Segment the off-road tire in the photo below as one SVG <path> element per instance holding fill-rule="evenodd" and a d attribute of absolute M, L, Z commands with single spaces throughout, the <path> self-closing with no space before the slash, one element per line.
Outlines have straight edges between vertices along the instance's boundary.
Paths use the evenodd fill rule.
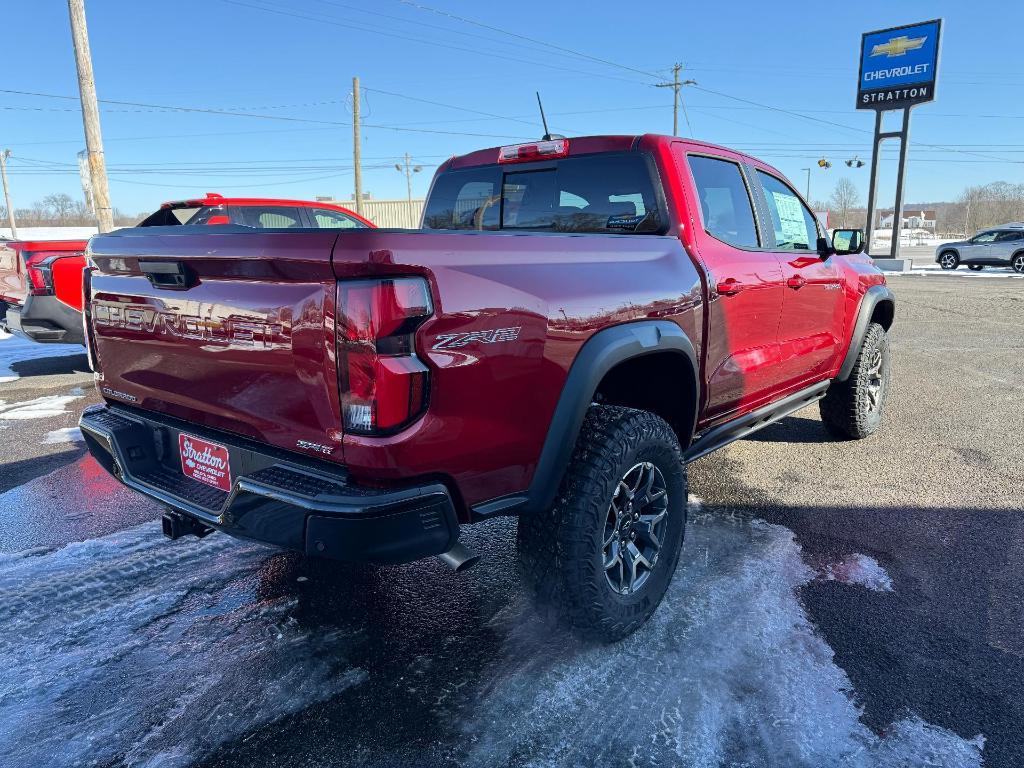
<path fill-rule="evenodd" d="M 834 381 L 819 404 L 821 418 L 827 430 L 834 436 L 841 439 L 862 439 L 876 431 L 881 423 L 891 376 L 891 366 L 887 333 L 881 325 L 872 322 L 868 328 L 852 372 L 846 381 Z M 873 370 L 877 361 L 877 354 L 881 354 L 880 387 L 874 406 L 871 399 L 872 384 L 875 378 Z"/>
<path fill-rule="evenodd" d="M 588 411 L 553 507 L 543 512 L 520 515 L 517 540 L 522 577 L 534 594 L 536 607 L 544 618 L 567 628 L 586 641 L 612 642 L 626 637 L 647 621 L 661 602 L 678 563 L 686 521 L 687 479 L 681 448 L 673 429 L 661 418 L 649 412 L 616 406 L 592 405 Z M 612 500 L 621 479 L 632 468 L 649 461 L 661 473 L 668 496 L 667 514 L 658 557 L 644 582 L 631 595 L 615 592 L 604 570 L 606 525 Z"/>
<path fill-rule="evenodd" d="M 960 256 L 954 251 L 946 251 L 940 254 L 939 259 L 940 267 L 944 270 L 955 270 L 960 264 Z M 952 259 L 946 259 L 947 256 L 952 257 Z"/>

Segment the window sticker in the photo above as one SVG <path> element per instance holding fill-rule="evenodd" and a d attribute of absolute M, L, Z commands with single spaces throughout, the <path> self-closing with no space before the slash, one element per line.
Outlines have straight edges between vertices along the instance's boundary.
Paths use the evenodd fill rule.
<path fill-rule="evenodd" d="M 787 194 L 773 191 L 772 195 L 779 216 L 783 241 L 792 243 L 807 244 L 807 230 L 800 203 L 796 198 Z"/>
<path fill-rule="evenodd" d="M 620 229 L 624 230 L 635 231 L 639 224 L 647 217 L 644 215 L 613 215 L 608 217 L 606 225 L 606 229 Z"/>

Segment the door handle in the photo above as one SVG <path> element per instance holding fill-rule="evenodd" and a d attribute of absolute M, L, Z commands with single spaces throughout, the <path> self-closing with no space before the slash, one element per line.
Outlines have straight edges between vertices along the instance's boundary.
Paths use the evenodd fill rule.
<path fill-rule="evenodd" d="M 804 286 L 807 282 L 805 278 L 799 275 L 795 275 L 787 278 L 787 286 L 795 290 L 800 288 Z"/>
<path fill-rule="evenodd" d="M 744 288 L 743 284 L 739 282 L 734 278 L 727 278 L 717 283 L 716 290 L 718 294 L 728 296 L 737 294 Z"/>

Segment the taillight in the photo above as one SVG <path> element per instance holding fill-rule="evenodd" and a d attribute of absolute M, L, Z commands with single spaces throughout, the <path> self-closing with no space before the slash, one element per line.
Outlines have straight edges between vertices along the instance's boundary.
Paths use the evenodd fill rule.
<path fill-rule="evenodd" d="M 82 318 L 87 357 L 91 370 L 95 373 L 100 373 L 98 354 L 93 333 L 91 313 L 91 287 L 92 275 L 96 268 L 90 253 L 86 252 L 86 265 L 82 271 Z"/>
<path fill-rule="evenodd" d="M 345 431 L 353 434 L 380 435 L 397 431 L 415 420 L 427 407 L 429 369 L 415 355 L 415 330 L 434 313 L 427 281 L 418 277 L 401 277 L 338 282 L 337 350 L 343 424 Z"/>
<path fill-rule="evenodd" d="M 52 295 L 54 291 L 51 268 L 52 263 L 56 258 L 43 252 L 34 253 L 30 252 L 22 252 L 28 280 L 28 292 L 33 295 Z"/>
<path fill-rule="evenodd" d="M 501 147 L 499 150 L 498 163 L 524 162 L 534 160 L 552 159 L 567 156 L 569 152 L 569 139 L 556 139 Z"/>

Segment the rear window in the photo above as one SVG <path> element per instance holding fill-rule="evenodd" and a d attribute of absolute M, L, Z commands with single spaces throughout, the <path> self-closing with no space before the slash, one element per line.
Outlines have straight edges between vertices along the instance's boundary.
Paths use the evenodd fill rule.
<path fill-rule="evenodd" d="M 646 156 L 636 152 L 572 157 L 538 167 L 493 165 L 445 172 L 436 180 L 428 200 L 423 225 L 429 229 L 468 230 L 534 230 L 558 232 L 628 234 L 661 232 L 666 224 L 659 192 Z"/>
<path fill-rule="evenodd" d="M 170 226 L 183 225 L 191 222 L 191 220 L 200 209 L 199 207 L 187 207 L 162 208 L 149 216 L 139 223 L 139 227 L 158 226 Z"/>

